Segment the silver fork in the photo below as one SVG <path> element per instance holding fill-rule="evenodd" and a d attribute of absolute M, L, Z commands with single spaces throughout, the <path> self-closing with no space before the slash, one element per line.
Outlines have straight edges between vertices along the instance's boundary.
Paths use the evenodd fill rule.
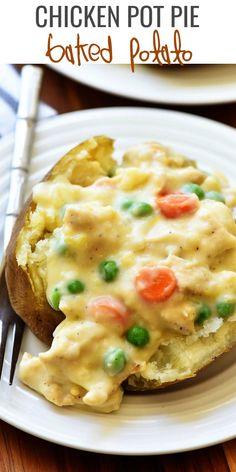
<path fill-rule="evenodd" d="M 21 210 L 23 203 L 25 194 L 25 190 L 29 167 L 34 130 L 38 109 L 39 95 L 42 79 L 42 69 L 34 66 L 24 66 L 22 69 L 20 99 L 18 109 L 15 133 L 15 139 L 13 155 L 10 172 L 10 183 L 8 204 L 6 213 L 4 229 L 4 254 L 1 266 L 0 285 L 0 325 L 1 329 L 0 350 L 0 379 L 1 379 L 9 329 L 11 325 L 13 330 L 12 339 L 12 352 L 10 364 L 9 386 L 13 381 L 15 369 L 19 354 L 24 328 L 24 322 L 17 315 L 11 307 L 8 295 L 5 277 L 5 255 L 15 221 Z"/>

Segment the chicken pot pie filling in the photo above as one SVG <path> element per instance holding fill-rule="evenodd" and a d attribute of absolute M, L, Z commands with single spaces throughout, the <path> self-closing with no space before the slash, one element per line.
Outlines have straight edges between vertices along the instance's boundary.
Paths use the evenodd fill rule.
<path fill-rule="evenodd" d="M 60 310 L 66 317 L 54 331 L 54 339 L 49 350 L 35 357 L 25 352 L 20 365 L 20 377 L 23 382 L 59 406 L 81 404 L 99 411 L 110 412 L 119 408 L 123 395 L 122 383 L 132 375 L 148 375 L 154 355 L 171 340 L 185 337 L 191 340 L 205 334 L 208 326 L 221 326 L 227 318 L 234 320 L 236 297 L 236 227 L 234 217 L 236 194 L 222 175 L 209 175 L 195 166 L 194 162 L 176 154 L 156 143 L 149 143 L 132 148 L 124 155 L 122 163 L 110 172 L 82 185 L 73 182 L 66 172 L 35 186 L 33 193 L 34 210 L 29 217 L 32 225 L 43 227 L 44 237 L 24 252 L 17 250 L 18 265 L 26 264 L 28 259 L 38 268 L 38 281 L 31 271 L 32 284 L 43 283 L 48 302 L 54 310 Z"/>

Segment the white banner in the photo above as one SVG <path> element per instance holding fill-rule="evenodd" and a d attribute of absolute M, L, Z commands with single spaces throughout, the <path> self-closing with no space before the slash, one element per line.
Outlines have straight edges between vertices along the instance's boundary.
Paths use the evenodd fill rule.
<path fill-rule="evenodd" d="M 161 0 L 157 2 L 152 0 L 131 0 L 89 1 L 69 0 L 65 2 L 54 0 L 1 0 L 0 7 L 0 63 L 49 63 L 70 62 L 76 68 L 84 64 L 109 63 L 129 63 L 134 72 L 136 63 L 152 63 L 160 65 L 193 63 L 222 64 L 236 63 L 236 0 Z"/>

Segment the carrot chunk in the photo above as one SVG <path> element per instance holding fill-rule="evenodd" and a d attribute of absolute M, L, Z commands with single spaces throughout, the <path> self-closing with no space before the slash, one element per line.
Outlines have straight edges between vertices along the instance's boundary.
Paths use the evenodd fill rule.
<path fill-rule="evenodd" d="M 106 324 L 111 322 L 119 325 L 123 327 L 127 326 L 129 322 L 129 316 L 130 314 L 128 309 L 124 303 L 120 300 L 113 297 L 109 295 L 105 295 L 103 296 L 99 296 L 90 300 L 86 308 L 86 314 L 90 317 L 103 324 Z"/>
<path fill-rule="evenodd" d="M 198 197 L 194 194 L 172 193 L 174 194 L 169 194 L 161 196 L 158 196 L 156 202 L 157 206 L 162 214 L 168 218 L 177 218 L 189 213 L 193 213 L 198 209 L 199 205 L 199 201 Z"/>
<path fill-rule="evenodd" d="M 139 272 L 137 276 L 135 281 L 136 289 L 141 297 L 145 300 L 149 302 L 162 302 L 166 300 L 170 297 L 177 287 L 177 281 L 175 275 L 173 271 L 167 267 L 143 267 Z"/>

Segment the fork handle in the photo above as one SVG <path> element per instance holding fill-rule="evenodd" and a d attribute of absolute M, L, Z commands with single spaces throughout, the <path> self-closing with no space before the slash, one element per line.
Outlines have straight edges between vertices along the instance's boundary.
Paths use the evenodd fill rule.
<path fill-rule="evenodd" d="M 15 221 L 23 205 L 26 184 L 28 175 L 34 130 L 38 109 L 39 95 L 42 79 L 42 69 L 35 66 L 28 65 L 23 67 L 22 72 L 20 97 L 15 130 L 15 140 L 12 163 L 10 173 L 10 182 L 8 206 L 6 212 L 4 230 L 4 253 L 9 242 Z"/>

